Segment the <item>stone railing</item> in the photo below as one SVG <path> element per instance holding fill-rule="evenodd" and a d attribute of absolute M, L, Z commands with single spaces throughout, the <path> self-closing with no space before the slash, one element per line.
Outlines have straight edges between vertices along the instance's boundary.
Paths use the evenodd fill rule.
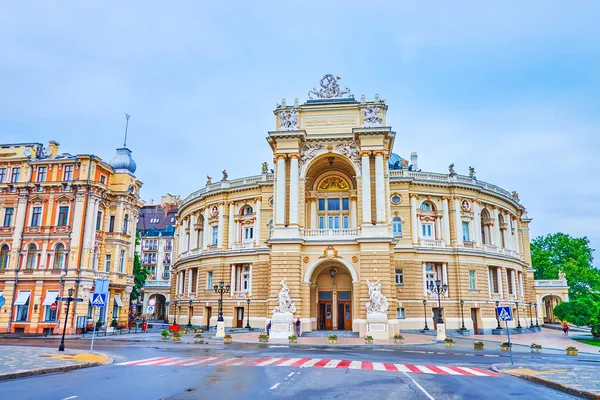
<path fill-rule="evenodd" d="M 318 238 L 341 237 L 355 237 L 360 235 L 360 228 L 347 228 L 345 229 L 301 229 L 301 235 L 306 238 Z"/>
<path fill-rule="evenodd" d="M 510 192 L 495 185 L 469 177 L 468 176 L 458 175 L 451 176 L 448 174 L 424 172 L 420 172 L 405 170 L 390 170 L 389 173 L 390 180 L 406 178 L 410 178 L 423 181 L 435 181 L 449 183 L 459 183 L 479 187 L 485 190 L 500 194 L 506 197 L 513 202 L 517 202 L 516 201 Z"/>
<path fill-rule="evenodd" d="M 12 235 L 14 230 L 14 227 L 0 227 L 0 235 Z"/>
<path fill-rule="evenodd" d="M 535 280 L 534 283 L 534 287 L 539 288 L 550 287 L 554 287 L 558 288 L 561 287 L 568 288 L 568 284 L 566 280 L 562 280 L 560 279 L 558 280 Z"/>
<path fill-rule="evenodd" d="M 254 247 L 254 242 L 252 241 L 250 242 L 238 242 L 233 244 L 233 249 L 249 249 Z"/>
<path fill-rule="evenodd" d="M 168 288 L 171 286 L 171 285 L 170 281 L 166 280 L 147 280 L 144 285 L 146 287 Z"/>
<path fill-rule="evenodd" d="M 183 200 L 182 207 L 186 205 L 189 202 L 207 193 L 224 189 L 229 189 L 255 185 L 261 182 L 273 182 L 274 178 L 274 174 L 268 173 L 270 174 L 264 174 L 232 180 L 218 182 L 207 185 L 207 186 L 192 193 Z"/>
<path fill-rule="evenodd" d="M 423 247 L 441 248 L 445 248 L 446 246 L 445 242 L 443 240 L 427 239 L 420 239 L 420 245 Z"/>

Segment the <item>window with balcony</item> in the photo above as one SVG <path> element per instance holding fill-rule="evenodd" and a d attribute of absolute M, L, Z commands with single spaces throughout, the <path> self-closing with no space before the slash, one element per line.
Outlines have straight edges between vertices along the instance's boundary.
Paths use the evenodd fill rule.
<path fill-rule="evenodd" d="M 400 269 L 396 268 L 395 271 L 395 284 L 398 285 L 404 285 L 404 278 L 403 269 Z"/>
<path fill-rule="evenodd" d="M 11 182 L 14 183 L 18 182 L 20 177 L 20 168 L 12 168 L 11 178 Z"/>
<path fill-rule="evenodd" d="M 63 269 L 65 264 L 65 248 L 63 244 L 60 243 L 55 246 L 54 253 L 53 269 Z"/>
<path fill-rule="evenodd" d="M 68 221 L 69 207 L 67 206 L 60 206 L 58 215 L 57 226 L 63 226 L 63 227 L 68 225 Z"/>
<path fill-rule="evenodd" d="M 64 168 L 63 176 L 63 180 L 66 181 L 72 181 L 73 179 L 73 165 L 66 165 Z"/>
<path fill-rule="evenodd" d="M 47 168 L 45 167 L 38 167 L 37 174 L 37 182 L 45 182 L 46 180 L 46 174 Z"/>
<path fill-rule="evenodd" d="M 9 257 L 9 253 L 10 251 L 9 246 L 5 244 L 0 249 L 0 269 L 4 269 L 8 268 Z"/>
<path fill-rule="evenodd" d="M 476 271 L 474 270 L 470 270 L 468 271 L 469 275 L 469 287 L 471 291 L 476 291 L 476 286 L 477 288 L 476 281 Z"/>
<path fill-rule="evenodd" d="M 5 209 L 4 219 L 3 224 L 4 227 L 11 227 L 13 223 L 14 209 L 15 208 L 10 207 Z"/>
<path fill-rule="evenodd" d="M 393 236 L 396 237 L 401 238 L 402 236 L 402 222 L 400 218 L 399 217 L 395 217 L 392 221 Z"/>
<path fill-rule="evenodd" d="M 6 168 L 0 168 L 0 183 L 4 183 L 6 179 Z"/>
<path fill-rule="evenodd" d="M 32 210 L 32 214 L 30 223 L 30 227 L 39 227 L 41 224 L 41 219 L 42 207 L 33 207 Z"/>
<path fill-rule="evenodd" d="M 463 241 L 471 242 L 470 233 L 470 229 L 469 222 L 467 221 L 462 221 L 462 231 Z"/>
<path fill-rule="evenodd" d="M 37 248 L 35 244 L 30 244 L 28 247 L 27 251 L 26 260 L 26 269 L 33 269 L 37 267 Z"/>
<path fill-rule="evenodd" d="M 350 210 L 348 197 L 336 197 L 329 197 L 329 194 L 323 193 L 319 193 L 320 197 L 322 195 L 327 196 L 327 198 L 318 198 L 318 211 L 319 229 L 338 229 L 342 228 L 346 229 L 349 228 L 349 220 Z"/>

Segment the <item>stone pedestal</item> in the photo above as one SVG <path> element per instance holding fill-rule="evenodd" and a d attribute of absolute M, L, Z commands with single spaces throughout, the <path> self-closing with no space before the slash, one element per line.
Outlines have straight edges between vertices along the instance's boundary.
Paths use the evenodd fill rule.
<path fill-rule="evenodd" d="M 295 334 L 293 317 L 293 313 L 273 313 L 271 321 L 270 338 L 278 339 L 279 338 L 287 339 L 290 335 Z"/>
<path fill-rule="evenodd" d="M 379 313 L 372 314 L 367 314 L 367 324 L 366 335 L 371 336 L 375 339 L 389 339 L 388 322 L 387 315 Z"/>
<path fill-rule="evenodd" d="M 218 321 L 217 324 L 216 337 L 219 338 L 223 338 L 225 335 L 225 322 L 223 321 Z"/>
<path fill-rule="evenodd" d="M 445 324 L 439 323 L 437 323 L 437 335 L 436 339 L 438 342 L 442 342 L 446 339 L 446 335 Z"/>

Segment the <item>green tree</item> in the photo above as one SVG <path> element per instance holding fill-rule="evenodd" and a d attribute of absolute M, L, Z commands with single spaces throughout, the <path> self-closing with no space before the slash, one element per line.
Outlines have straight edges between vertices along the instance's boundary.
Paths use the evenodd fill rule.
<path fill-rule="evenodd" d="M 134 262 L 133 267 L 134 283 L 130 297 L 131 302 L 133 302 L 140 298 L 140 290 L 144 285 L 148 276 L 151 274 L 146 268 L 142 267 L 141 260 L 139 253 L 136 251 L 134 254 Z M 139 230 L 136 230 L 136 237 L 135 242 L 136 248 L 140 244 L 141 236 Z"/>
<path fill-rule="evenodd" d="M 591 326 L 593 337 L 600 337 L 600 328 L 599 324 L 600 308 L 600 302 L 596 301 L 590 297 L 583 297 L 578 299 L 567 302 L 560 303 L 555 307 L 553 312 L 555 316 L 561 320 L 580 326 Z"/>
<path fill-rule="evenodd" d="M 569 293 L 571 300 L 585 297 L 589 297 L 590 292 L 600 293 L 600 271 L 593 266 L 593 251 L 590 247 L 588 237 L 575 238 L 563 233 L 557 233 L 535 238 L 531 244 L 532 263 L 535 270 L 535 279 L 557 279 L 559 271 L 564 272 L 570 287 Z"/>

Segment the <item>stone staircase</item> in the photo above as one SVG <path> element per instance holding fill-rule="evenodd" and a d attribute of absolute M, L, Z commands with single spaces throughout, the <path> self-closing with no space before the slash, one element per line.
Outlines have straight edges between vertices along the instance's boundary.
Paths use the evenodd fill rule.
<path fill-rule="evenodd" d="M 315 330 L 317 331 L 305 332 L 302 333 L 302 337 L 327 337 L 330 335 L 336 335 L 340 338 L 359 338 L 359 332 L 354 332 L 347 330 Z"/>

